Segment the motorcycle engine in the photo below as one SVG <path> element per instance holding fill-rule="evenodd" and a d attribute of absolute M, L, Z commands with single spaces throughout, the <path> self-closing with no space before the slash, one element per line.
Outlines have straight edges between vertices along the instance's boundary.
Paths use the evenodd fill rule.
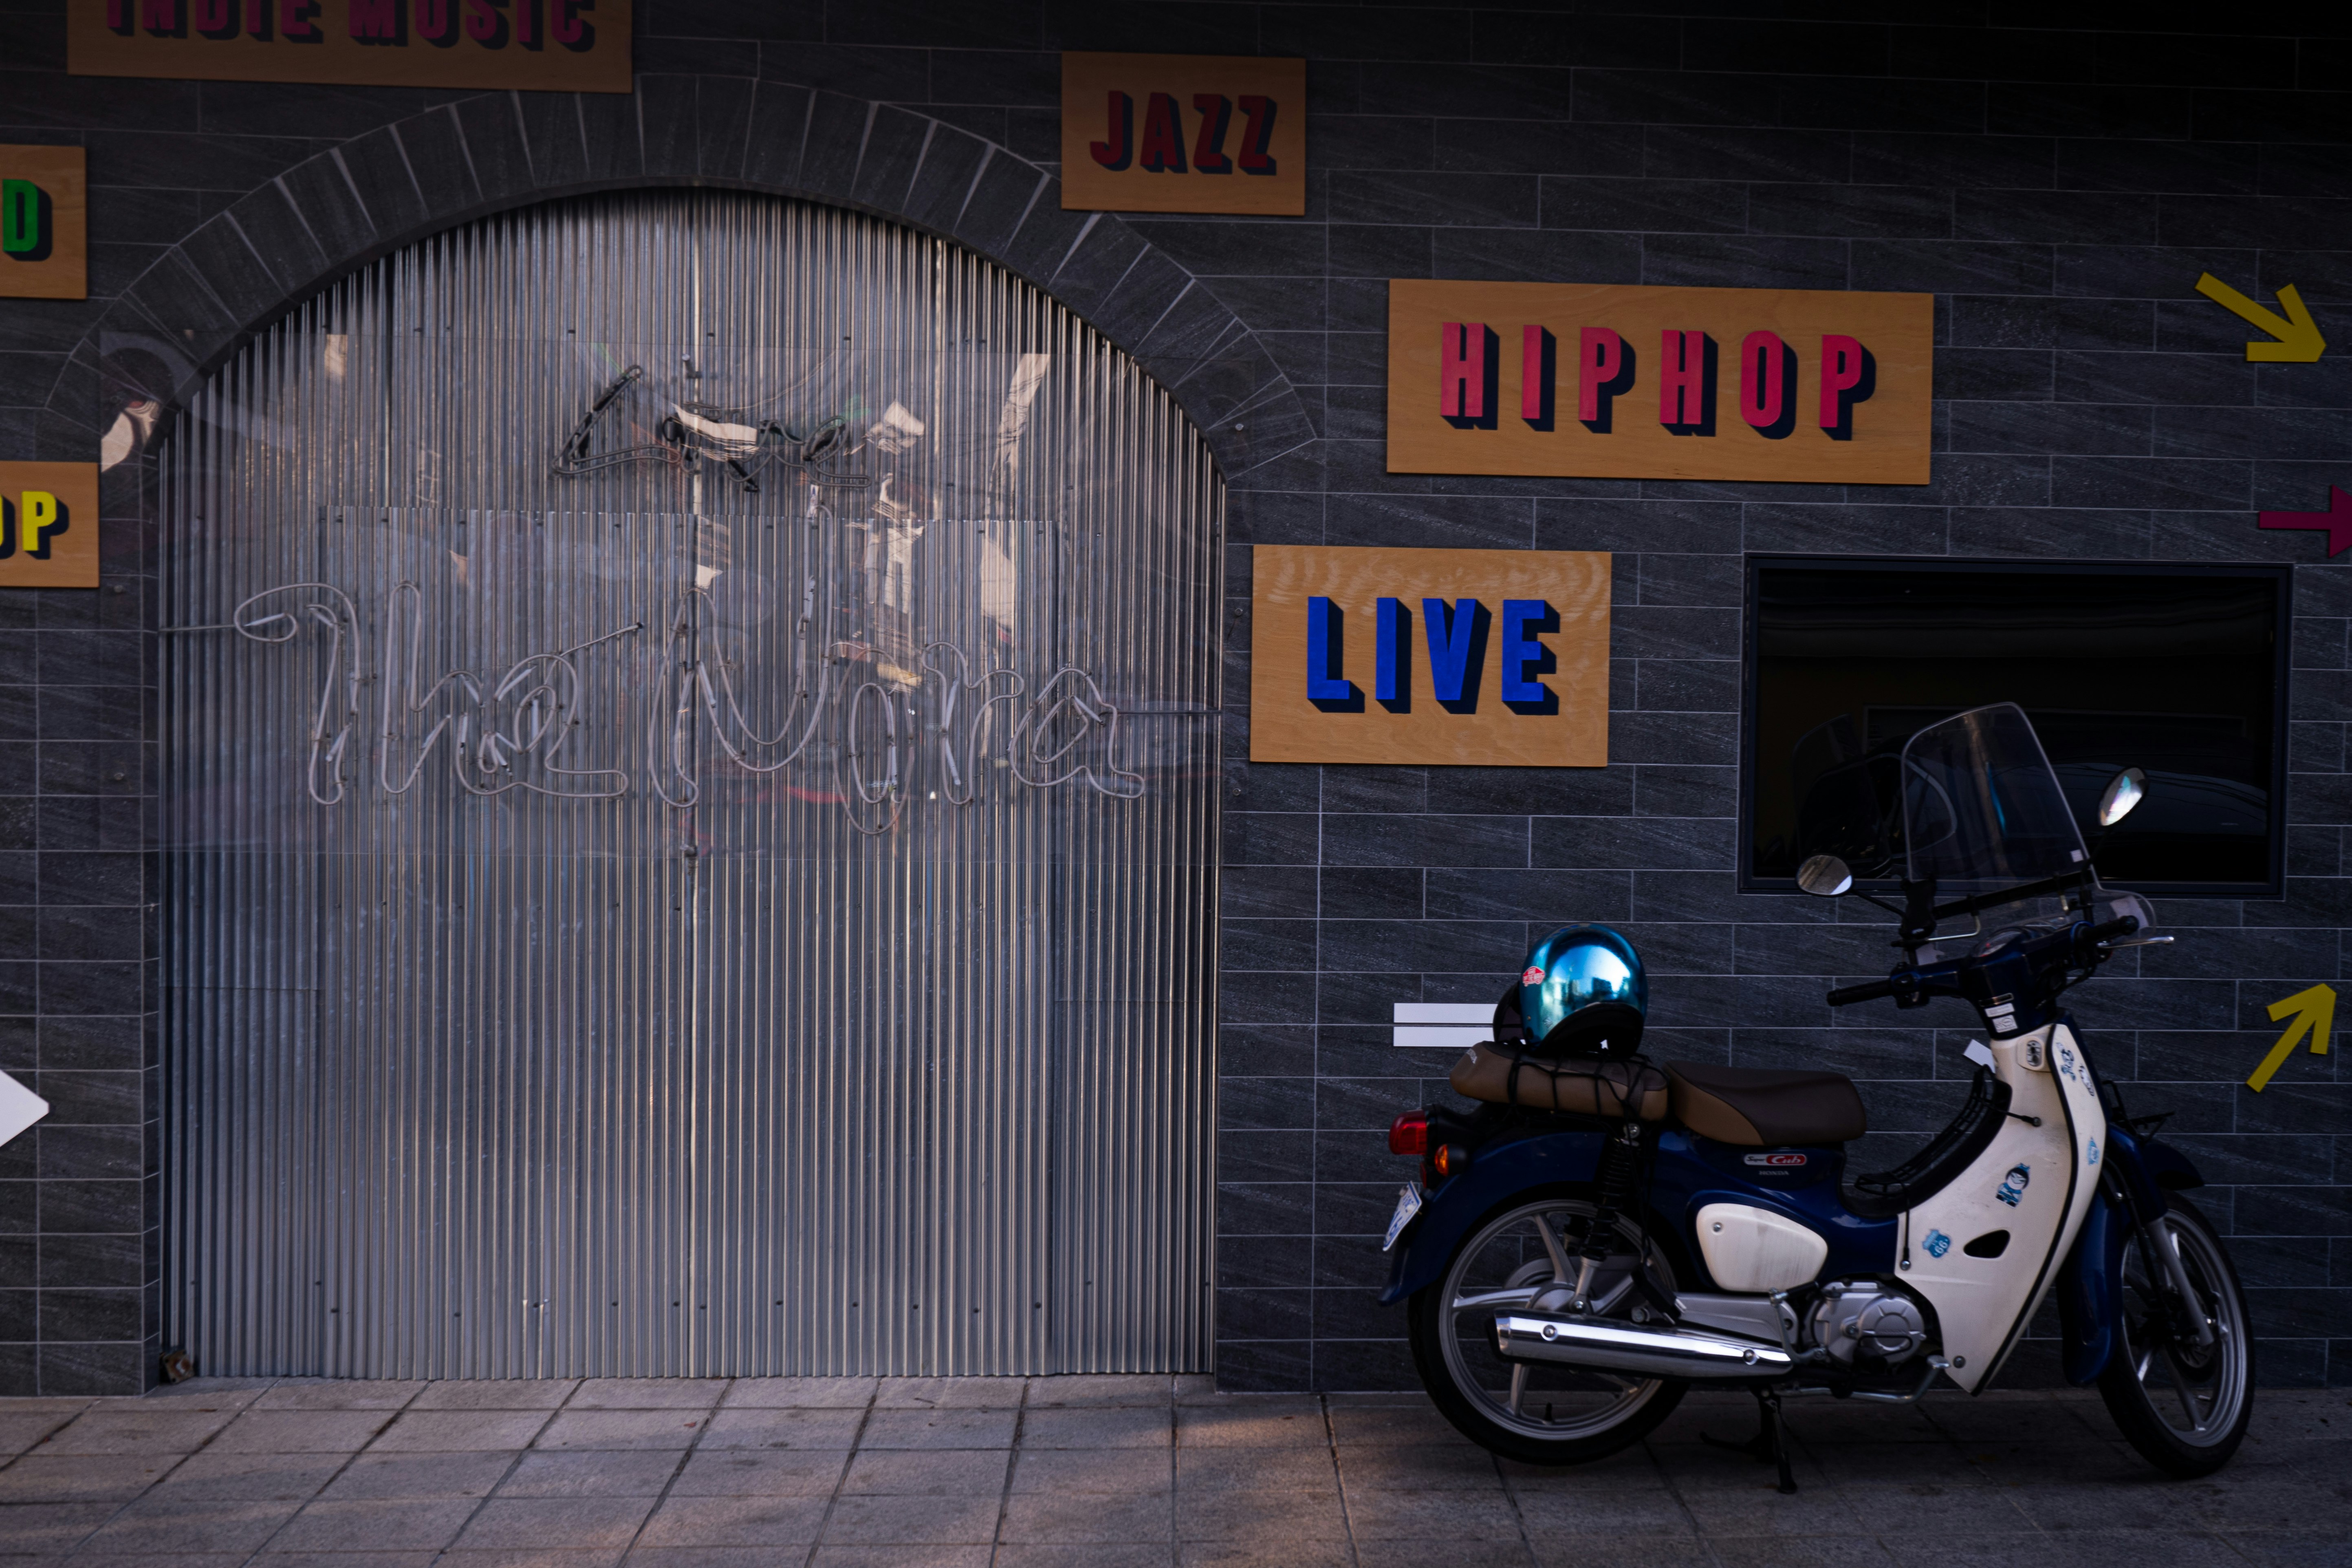
<path fill-rule="evenodd" d="M 1860 1363 L 1881 1367 L 1899 1366 L 1924 1348 L 1927 1337 L 1925 1318 L 1918 1305 L 1902 1292 L 1869 1280 L 1832 1282 L 1825 1285 L 1807 1321 L 1811 1339 L 1837 1362 L 1851 1366 Z"/>

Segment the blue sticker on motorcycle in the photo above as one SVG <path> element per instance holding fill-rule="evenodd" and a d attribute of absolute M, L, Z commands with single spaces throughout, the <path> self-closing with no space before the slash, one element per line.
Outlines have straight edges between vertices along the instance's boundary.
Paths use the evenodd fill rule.
<path fill-rule="evenodd" d="M 2095 1139 L 2090 1139 L 2087 1143 L 2087 1155 L 2086 1163 L 2091 1166 L 2097 1165 L 2100 1156 L 2099 1145 Z"/>
<path fill-rule="evenodd" d="M 1997 1199 L 2013 1208 L 2018 1205 L 2024 1191 L 2030 1182 L 2030 1167 L 2021 1163 L 2011 1169 L 1996 1194 Z"/>
<path fill-rule="evenodd" d="M 2062 1047 L 2059 1052 L 2059 1070 L 2062 1076 L 2071 1081 L 2076 1078 L 2074 1054 L 2071 1048 Z"/>
<path fill-rule="evenodd" d="M 1940 1230 L 1929 1229 L 1924 1242 L 1924 1247 L 1932 1258 L 1940 1258 L 1948 1253 L 1952 1245 L 1950 1237 Z"/>

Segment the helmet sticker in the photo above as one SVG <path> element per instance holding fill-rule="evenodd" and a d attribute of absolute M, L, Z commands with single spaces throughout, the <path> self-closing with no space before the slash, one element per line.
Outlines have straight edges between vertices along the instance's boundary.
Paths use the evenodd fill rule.
<path fill-rule="evenodd" d="M 2011 1168 L 1996 1194 L 1997 1199 L 2011 1207 L 2018 1207 L 2023 1193 L 2030 1183 L 2030 1167 L 2022 1163 Z"/>
<path fill-rule="evenodd" d="M 1530 965 L 1524 972 L 1521 977 L 1521 984 L 1528 985 L 1540 984 L 1546 977 L 1546 971 L 1539 965 Z"/>

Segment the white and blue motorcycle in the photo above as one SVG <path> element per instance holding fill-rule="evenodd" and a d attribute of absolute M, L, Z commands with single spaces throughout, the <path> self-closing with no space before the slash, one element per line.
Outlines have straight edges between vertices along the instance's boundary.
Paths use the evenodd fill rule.
<path fill-rule="evenodd" d="M 1632 945 L 1603 927 L 1570 928 L 1541 942 L 1496 1011 L 1495 1037 L 1461 1058 L 1449 1081 L 1474 1111 L 1433 1107 L 1398 1119 L 1390 1147 L 1422 1159 L 1389 1230 L 1394 1266 L 1383 1301 L 1406 1303 L 1414 1360 L 1432 1397 L 1459 1430 L 1499 1455 L 1548 1465 L 1593 1460 L 1641 1439 L 1694 1387 L 1744 1388 L 1759 1396 L 1759 1432 L 1741 1447 L 1779 1464 L 1781 1489 L 1795 1489 L 1780 1436 L 1780 1397 L 1801 1393 L 1908 1403 L 1942 1385 L 1979 1393 L 2002 1368 L 2045 1295 L 2058 1293 L 2065 1376 L 2097 1387 L 2127 1440 L 2158 1468 L 2187 1478 L 2219 1469 L 2242 1441 L 2252 1405 L 2253 1358 L 2246 1303 L 2221 1238 L 2185 1194 L 2202 1182 L 2188 1160 L 2153 1135 L 2164 1117 L 2130 1118 L 2059 1001 L 2120 947 L 2156 942 L 2144 900 L 2102 887 L 2059 783 L 2021 710 L 2005 703 L 1965 712 L 1917 732 L 1901 754 L 1901 884 L 1900 965 L 1885 979 L 1831 992 L 1832 1005 L 1958 998 L 1974 1005 L 1989 1039 L 1969 1046 L 1977 1068 L 1959 1112 L 1927 1145 L 1891 1171 L 1851 1173 L 1843 1146 L 1866 1130 L 1861 1097 L 1843 1074 L 1650 1062 L 1638 1052 L 1647 988 Z M 1798 876 L 1807 893 L 1861 896 L 1843 861 L 1817 855 Z M 2097 809 L 2102 831 L 2138 803 L 2145 777 L 2130 768 L 2115 776 Z"/>

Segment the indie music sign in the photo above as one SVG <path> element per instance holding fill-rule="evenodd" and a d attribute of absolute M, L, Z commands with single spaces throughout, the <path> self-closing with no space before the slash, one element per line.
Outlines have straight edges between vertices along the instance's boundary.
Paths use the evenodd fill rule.
<path fill-rule="evenodd" d="M 626 93 L 632 91 L 631 0 L 67 0 L 69 75 Z"/>
<path fill-rule="evenodd" d="M 1297 58 L 1081 53 L 1063 55 L 1062 204 L 1064 209 L 1290 216 L 1306 211 L 1305 60 Z"/>
<path fill-rule="evenodd" d="M 1930 482 L 1933 296 L 1926 294 L 1396 279 L 1390 284 L 1388 466 L 1389 472 L 1906 484 Z"/>

